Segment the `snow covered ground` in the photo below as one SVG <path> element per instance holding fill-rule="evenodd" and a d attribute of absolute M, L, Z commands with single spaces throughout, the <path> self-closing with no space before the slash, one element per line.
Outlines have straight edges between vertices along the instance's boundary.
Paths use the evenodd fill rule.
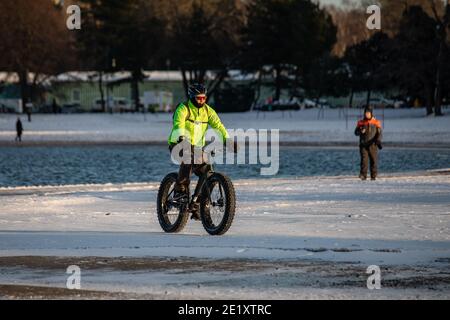
<path fill-rule="evenodd" d="M 238 198 L 237 215 L 230 231 L 224 237 L 209 237 L 198 222 L 190 221 L 183 233 L 176 235 L 163 234 L 158 224 L 155 209 L 157 184 L 93 185 L 53 187 L 5 188 L 0 190 L 0 298 L 41 297 L 72 297 L 72 293 L 57 288 L 64 288 L 67 280 L 66 269 L 70 264 L 80 265 L 82 272 L 82 289 L 98 291 L 93 297 L 104 298 L 116 294 L 122 298 L 250 298 L 254 299 L 341 298 L 433 298 L 450 299 L 450 174 L 426 173 L 396 177 L 384 177 L 375 182 L 361 182 L 352 177 L 333 177 L 234 181 Z M 368 291 L 366 268 L 372 264 L 381 267 L 382 290 Z"/>
<path fill-rule="evenodd" d="M 127 143 L 133 142 L 162 143 L 166 141 L 171 128 L 172 114 L 145 115 L 141 114 L 117 114 L 113 115 L 97 114 L 75 114 L 71 115 L 34 115 L 31 123 L 26 122 L 26 117 L 22 117 L 25 129 L 24 140 L 31 143 L 72 142 L 93 142 L 100 143 L 104 142 Z M 338 110 L 325 110 L 324 119 L 318 120 L 318 109 L 287 112 L 260 113 L 252 112 L 236 114 L 220 114 L 222 120 L 228 129 L 281 129 L 281 141 L 293 143 L 316 144 L 356 144 L 357 140 L 353 133 L 354 127 L 357 119 L 360 115 L 360 110 L 350 110 L 348 125 L 343 113 Z M 443 110 L 448 114 L 443 117 L 424 117 L 425 109 L 400 109 L 398 110 L 385 110 L 385 141 L 389 143 L 419 145 L 428 145 L 433 144 L 450 146 L 450 118 L 447 108 Z M 16 115 L 0 115 L 0 143 L 4 144 L 13 142 L 15 135 L 15 125 Z M 377 110 L 376 114 L 379 119 L 383 119 L 381 110 Z"/>
<path fill-rule="evenodd" d="M 0 298 L 155 298 L 159 299 L 230 298 L 275 299 L 360 298 L 366 299 L 397 298 L 416 299 L 431 298 L 450 299 L 450 176 L 448 171 L 384 176 L 376 182 L 362 182 L 352 177 L 308 177 L 296 179 L 243 179 L 235 181 L 238 200 L 237 215 L 230 231 L 223 237 L 209 237 L 199 223 L 191 221 L 181 234 L 171 235 L 162 233 L 157 220 L 155 206 L 158 183 L 149 183 L 0 188 Z M 91 114 L 69 115 L 34 115 L 31 124 L 22 117 L 25 129 L 25 145 L 79 144 L 92 143 L 165 143 L 171 127 L 171 114 L 132 114 L 114 115 Z M 315 145 L 358 144 L 353 130 L 359 111 L 353 110 L 348 124 L 339 110 L 326 110 L 324 119 L 318 120 L 318 110 L 306 110 L 297 112 L 222 114 L 221 118 L 228 129 L 280 129 L 283 143 Z M 384 142 L 391 145 L 430 146 L 450 147 L 450 117 L 424 117 L 424 109 L 414 110 L 386 110 Z M 13 145 L 15 116 L 0 114 L 0 146 Z M 70 265 L 79 265 L 82 271 L 82 291 L 65 290 L 67 277 L 66 268 Z M 381 267 L 382 290 L 367 290 L 367 268 L 370 264 Z"/>

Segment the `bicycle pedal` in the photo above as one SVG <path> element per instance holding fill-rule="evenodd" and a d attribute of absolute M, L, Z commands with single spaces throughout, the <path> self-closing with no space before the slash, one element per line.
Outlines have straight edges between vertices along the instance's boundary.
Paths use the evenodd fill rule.
<path fill-rule="evenodd" d="M 191 219 L 192 220 L 198 221 L 201 220 L 200 216 L 198 212 L 192 212 Z"/>
<path fill-rule="evenodd" d="M 198 212 L 200 209 L 200 204 L 198 202 L 194 202 L 190 204 L 189 209 L 193 212 Z"/>

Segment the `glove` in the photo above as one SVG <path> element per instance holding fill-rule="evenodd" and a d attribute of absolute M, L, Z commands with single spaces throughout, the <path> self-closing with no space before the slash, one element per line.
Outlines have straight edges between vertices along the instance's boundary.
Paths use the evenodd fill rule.
<path fill-rule="evenodd" d="M 226 149 L 231 148 L 234 153 L 238 153 L 239 146 L 238 146 L 237 142 L 232 139 L 227 139 L 225 143 L 225 145 Z"/>
<path fill-rule="evenodd" d="M 382 142 L 377 142 L 377 146 L 379 150 L 382 150 L 383 148 L 382 144 L 380 143 Z"/>

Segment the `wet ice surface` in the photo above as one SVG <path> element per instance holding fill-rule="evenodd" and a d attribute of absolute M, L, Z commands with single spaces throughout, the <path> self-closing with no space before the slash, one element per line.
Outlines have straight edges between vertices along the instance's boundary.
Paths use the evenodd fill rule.
<path fill-rule="evenodd" d="M 120 183 L 160 181 L 166 174 L 172 171 L 177 171 L 177 166 L 171 162 L 167 148 L 162 146 L 90 146 L 88 147 L 29 147 L 25 148 L 7 147 L 2 147 L 0 154 L 0 187 L 19 186 Z M 359 148 L 322 148 L 282 147 L 280 151 L 279 171 L 276 176 L 261 176 L 261 168 L 268 165 L 217 165 L 215 170 L 225 172 L 234 179 L 241 178 L 266 178 L 317 176 L 358 175 L 359 165 Z M 450 167 L 450 149 L 417 149 L 387 148 L 380 152 L 379 161 L 380 173 L 409 172 L 414 171 L 446 168 Z"/>
<path fill-rule="evenodd" d="M 158 183 L 115 185 L 94 185 L 30 188 L 0 189 L 1 206 L 0 215 L 0 256 L 72 257 L 81 264 L 89 257 L 148 259 L 163 257 L 178 259 L 190 257 L 201 262 L 207 259 L 223 261 L 221 265 L 233 260 L 256 260 L 268 264 L 267 269 L 247 268 L 247 272 L 201 266 L 194 270 L 187 268 L 187 274 L 180 275 L 178 268 L 134 270 L 114 269 L 114 262 L 107 262 L 102 270 L 86 268 L 85 289 L 150 293 L 171 297 L 210 296 L 219 298 L 252 296 L 263 298 L 289 298 L 351 297 L 372 298 L 431 297 L 450 298 L 448 273 L 450 255 L 450 175 L 407 175 L 395 178 L 386 177 L 374 182 L 362 182 L 350 177 L 323 177 L 295 179 L 251 179 L 235 180 L 238 201 L 237 216 L 230 231 L 224 237 L 209 237 L 198 222 L 191 221 L 180 235 L 163 234 L 157 222 L 155 206 Z M 45 265 L 35 268 L 5 263 L 0 259 L 0 282 L 64 287 L 65 268 L 48 270 Z M 366 268 L 371 264 L 379 265 L 386 276 L 386 289 L 373 295 L 364 286 Z M 289 261 L 302 264 L 289 267 Z"/>

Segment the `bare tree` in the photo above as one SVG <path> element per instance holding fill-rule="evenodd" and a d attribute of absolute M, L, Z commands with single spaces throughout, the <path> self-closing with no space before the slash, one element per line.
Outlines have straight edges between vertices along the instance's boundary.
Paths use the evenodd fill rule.
<path fill-rule="evenodd" d="M 437 33 L 439 41 L 439 51 L 437 57 L 436 81 L 435 94 L 435 115 L 439 116 L 443 115 L 441 106 L 442 102 L 442 91 L 443 87 L 442 80 L 442 73 L 444 68 L 445 60 L 445 54 L 448 53 L 449 48 L 447 44 L 448 36 L 448 29 L 450 25 L 450 0 L 447 0 L 445 10 L 443 15 L 439 15 L 438 9 L 434 0 L 429 0 L 430 5 L 433 12 L 434 17 L 437 22 Z"/>
<path fill-rule="evenodd" d="M 68 68 L 75 63 L 70 53 L 72 48 L 71 43 L 72 38 L 66 26 L 65 14 L 50 1 L 46 0 L 1 0 L 0 5 L 0 56 L 0 68 L 6 71 L 17 73 L 20 84 L 23 104 L 38 98 L 35 90 L 40 81 L 45 79 L 44 75 L 56 74 Z"/>
<path fill-rule="evenodd" d="M 241 40 L 240 36 L 245 20 L 243 1 L 237 0 L 169 0 L 162 7 L 168 23 L 167 27 L 170 37 L 167 46 L 167 55 L 171 60 L 172 65 L 178 67 L 182 75 L 184 87 L 187 93 L 187 87 L 190 82 L 203 82 L 207 84 L 211 95 L 219 87 L 238 58 L 240 53 L 238 48 Z M 208 78 L 208 71 L 214 71 L 213 79 Z"/>
<path fill-rule="evenodd" d="M 383 32 L 384 32 L 391 36 L 398 32 L 403 12 L 413 6 L 418 6 L 422 7 L 425 12 L 430 16 L 432 16 L 436 13 L 442 15 L 444 11 L 444 0 L 398 0 L 394 1 L 390 0 L 377 0 L 382 9 L 383 16 L 382 21 L 383 27 Z"/>
<path fill-rule="evenodd" d="M 333 53 L 338 56 L 343 56 L 347 48 L 359 43 L 370 38 L 373 32 L 367 29 L 366 24 L 367 16 L 365 10 L 361 7 L 353 7 L 349 8 L 345 6 L 339 8 L 335 6 L 328 6 L 326 9 L 332 17 L 334 23 L 337 27 L 337 41 L 333 49 Z"/>

